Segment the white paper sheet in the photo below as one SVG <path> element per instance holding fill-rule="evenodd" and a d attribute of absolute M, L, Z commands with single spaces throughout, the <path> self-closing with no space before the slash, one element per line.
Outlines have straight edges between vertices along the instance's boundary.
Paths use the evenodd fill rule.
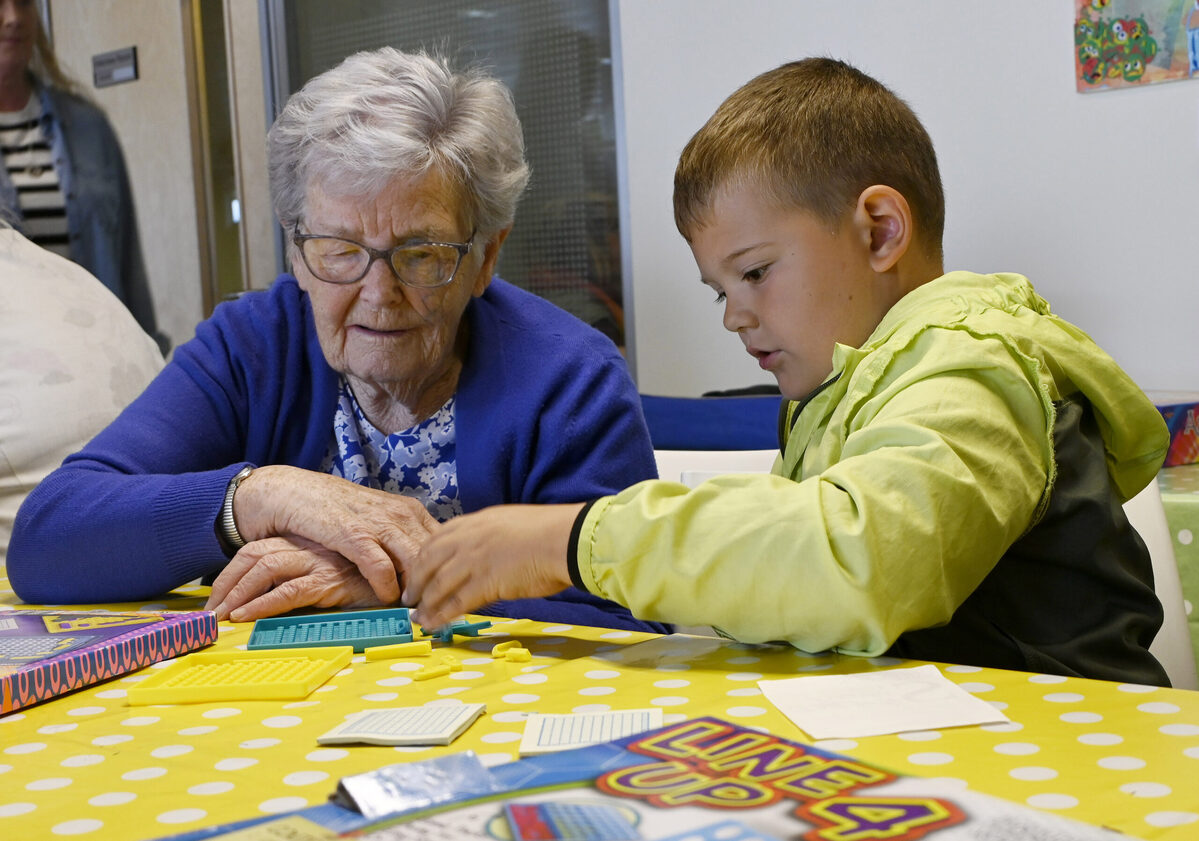
<path fill-rule="evenodd" d="M 818 675 L 787 679 L 757 681 L 766 698 L 812 739 L 851 738 L 971 725 L 1007 722 L 1008 718 L 993 706 L 963 690 L 942 675 L 936 665 L 922 666 L 848 675 Z"/>

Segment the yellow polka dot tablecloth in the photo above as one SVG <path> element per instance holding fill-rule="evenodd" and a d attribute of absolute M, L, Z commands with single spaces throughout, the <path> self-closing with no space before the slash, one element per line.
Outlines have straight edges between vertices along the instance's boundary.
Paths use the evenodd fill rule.
<path fill-rule="evenodd" d="M 1192 609 L 1199 600 L 1199 463 L 1165 468 L 1158 473 L 1158 481 L 1178 567 L 1192 641 L 1196 654 L 1196 661 L 1199 666 L 1199 613 Z"/>
<path fill-rule="evenodd" d="M 516 760 L 525 720 L 532 712 L 557 713 L 659 707 L 669 723 L 707 714 L 802 741 L 810 740 L 762 696 L 757 681 L 810 674 L 848 673 L 914 665 L 911 661 L 808 655 L 785 646 L 739 644 L 707 637 L 653 635 L 519 620 L 495 620 L 478 638 L 461 637 L 433 654 L 451 653 L 462 669 L 425 681 L 413 676 L 430 661 L 418 659 L 368 660 L 361 654 L 303 700 L 129 706 L 127 691 L 169 664 L 164 663 L 0 717 L 0 839 L 76 838 L 115 841 L 155 838 L 324 803 L 341 778 L 401 762 L 472 749 L 487 766 Z M 1199 693 L 968 667 L 940 665 L 943 674 L 965 690 L 1003 710 L 1012 723 L 813 743 L 906 773 L 929 776 L 1145 839 L 1199 839 Z M 486 712 L 449 747 L 319 746 L 316 739 L 355 712 L 391 706 L 486 703 Z M 208 651 L 244 649 L 253 625 L 221 623 L 219 641 Z M 526 663 L 491 656 L 493 646 L 514 639 L 532 655 Z M 182 593 L 151 607 L 196 608 L 203 597 Z M 13 599 L 0 578 L 0 609 L 11 609 Z"/>

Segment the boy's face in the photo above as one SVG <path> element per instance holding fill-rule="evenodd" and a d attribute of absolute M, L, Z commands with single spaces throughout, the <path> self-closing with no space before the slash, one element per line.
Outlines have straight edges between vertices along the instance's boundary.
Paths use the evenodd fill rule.
<path fill-rule="evenodd" d="M 892 302 L 883 300 L 870 263 L 870 233 L 861 229 L 851 213 L 835 231 L 811 213 L 795 209 L 781 209 L 752 187 L 727 186 L 718 192 L 708 224 L 693 232 L 690 245 L 704 283 L 714 289 L 724 306 L 723 326 L 739 335 L 748 352 L 777 379 L 781 392 L 787 399 L 802 399 L 830 375 L 834 343 L 860 346 L 875 328 Z"/>

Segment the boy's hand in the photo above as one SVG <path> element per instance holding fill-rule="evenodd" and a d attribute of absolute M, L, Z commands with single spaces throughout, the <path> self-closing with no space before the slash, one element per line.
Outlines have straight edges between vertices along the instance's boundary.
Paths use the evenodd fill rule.
<path fill-rule="evenodd" d="M 566 560 L 569 537 L 582 503 L 559 505 L 510 505 L 496 506 L 450 520 L 431 535 L 414 560 L 403 564 L 403 604 L 417 608 L 415 619 L 425 628 L 439 628 L 457 617 L 496 600 L 548 596 L 571 586 Z"/>

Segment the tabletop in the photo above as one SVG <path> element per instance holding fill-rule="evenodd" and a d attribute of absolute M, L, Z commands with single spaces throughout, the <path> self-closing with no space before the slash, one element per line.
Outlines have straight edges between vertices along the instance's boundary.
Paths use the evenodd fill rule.
<path fill-rule="evenodd" d="M 1199 667 L 1199 612 L 1193 611 L 1193 606 L 1199 602 L 1199 463 L 1162 468 L 1158 475 L 1158 482 L 1171 535 L 1175 557 L 1178 566 L 1193 647 L 1196 653 L 1196 662 Z"/>
<path fill-rule="evenodd" d="M 525 718 L 531 712 L 574 712 L 645 707 L 662 707 L 668 723 L 700 715 L 714 715 L 801 741 L 812 741 L 764 698 L 756 681 L 809 674 L 853 673 L 918 663 L 893 659 L 804 654 L 785 645 L 744 645 L 710 637 L 657 635 L 519 620 L 496 620 L 478 639 L 460 638 L 449 648 L 464 669 L 432 680 L 413 681 L 417 660 L 366 660 L 362 654 L 304 700 L 128 706 L 127 689 L 153 674 L 156 666 L 0 717 L 0 836 L 11 839 L 72 837 L 121 841 L 157 837 L 323 803 L 341 778 L 390 764 L 470 749 L 489 765 L 515 760 Z M 1146 839 L 1194 839 L 1199 828 L 1199 692 L 951 665 L 939 666 L 949 680 L 1006 712 L 1011 723 L 812 743 L 905 773 L 942 780 Z M 487 712 L 449 747 L 319 746 L 315 739 L 355 711 L 396 706 L 484 701 Z M 113 609 L 200 608 L 207 590 L 180 590 L 155 604 L 111 605 Z M 221 623 L 217 650 L 244 648 L 253 625 Z M 533 654 L 529 663 L 492 658 L 492 645 L 515 638 Z M 11 609 L 16 600 L 0 577 L 0 609 Z"/>

